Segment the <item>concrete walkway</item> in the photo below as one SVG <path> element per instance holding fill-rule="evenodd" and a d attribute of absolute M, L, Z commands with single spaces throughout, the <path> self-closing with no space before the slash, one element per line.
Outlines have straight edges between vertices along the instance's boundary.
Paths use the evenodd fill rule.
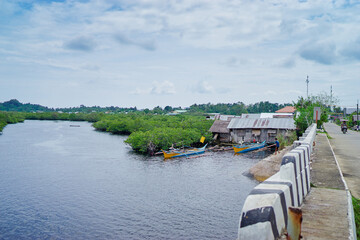
<path fill-rule="evenodd" d="M 340 127 L 335 124 L 331 123 L 325 123 L 324 125 L 325 129 L 328 133 L 333 139 L 330 139 L 331 146 L 332 146 L 346 182 L 350 191 L 355 198 L 360 198 L 360 132 L 357 132 L 349 130 L 347 134 L 343 134 L 340 129 Z"/>
<path fill-rule="evenodd" d="M 302 206 L 303 215 L 302 232 L 303 239 L 348 239 L 350 234 L 349 227 L 347 194 L 337 166 L 328 141 L 325 134 L 318 134 L 315 140 L 316 144 L 312 158 L 311 183 L 317 187 L 312 187 L 310 192 L 305 199 Z"/>

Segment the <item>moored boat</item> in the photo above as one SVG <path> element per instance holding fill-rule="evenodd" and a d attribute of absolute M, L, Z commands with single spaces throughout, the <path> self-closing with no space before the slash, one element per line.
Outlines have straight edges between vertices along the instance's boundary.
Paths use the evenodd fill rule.
<path fill-rule="evenodd" d="M 207 145 L 206 143 L 202 148 L 194 148 L 183 151 L 174 150 L 172 151 L 166 151 L 162 150 L 165 159 L 173 158 L 178 157 L 203 154 L 205 151 L 205 149 Z"/>
<path fill-rule="evenodd" d="M 261 142 L 263 143 L 258 143 L 246 145 L 239 145 L 233 146 L 234 152 L 237 153 L 243 153 L 259 149 L 265 147 L 266 141 Z"/>

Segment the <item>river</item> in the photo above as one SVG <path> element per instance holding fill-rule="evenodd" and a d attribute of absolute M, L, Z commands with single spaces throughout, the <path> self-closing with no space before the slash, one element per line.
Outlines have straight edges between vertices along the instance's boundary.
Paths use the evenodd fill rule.
<path fill-rule="evenodd" d="M 258 182 L 244 175 L 249 168 L 267 155 L 267 153 L 250 153 L 242 155 L 235 155 L 231 152 L 208 153 L 204 156 L 196 158 L 179 158 L 164 161 L 162 157 L 149 157 L 134 153 L 124 141 L 127 137 L 95 131 L 88 122 L 48 121 L 27 121 L 23 123 L 8 125 L 0 136 L 0 239 L 236 239 L 240 212 L 245 199 Z M 81 127 L 70 127 L 77 124 Z"/>

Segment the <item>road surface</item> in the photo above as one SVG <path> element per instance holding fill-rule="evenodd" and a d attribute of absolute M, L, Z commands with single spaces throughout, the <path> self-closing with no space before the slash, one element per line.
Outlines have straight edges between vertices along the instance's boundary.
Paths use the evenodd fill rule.
<path fill-rule="evenodd" d="M 325 129 L 328 133 L 333 139 L 330 139 L 330 142 L 340 166 L 344 177 L 349 188 L 353 196 L 360 199 L 360 132 L 357 132 L 350 130 L 344 135 L 341 131 L 340 126 L 333 123 L 325 123 L 324 125 Z"/>

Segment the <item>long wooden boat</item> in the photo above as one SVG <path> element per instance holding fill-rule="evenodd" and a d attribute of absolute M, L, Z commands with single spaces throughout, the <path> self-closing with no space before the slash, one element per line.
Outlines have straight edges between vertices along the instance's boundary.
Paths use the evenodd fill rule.
<path fill-rule="evenodd" d="M 171 151 L 166 151 L 162 150 L 165 159 L 173 158 L 178 157 L 188 156 L 193 155 L 203 154 L 205 151 L 205 147 L 206 149 L 207 144 L 200 148 L 194 148 L 183 151 L 177 151 L 179 150 Z"/>
<path fill-rule="evenodd" d="M 266 141 L 261 142 L 263 143 L 258 143 L 246 145 L 239 145 L 233 146 L 234 152 L 237 153 L 243 153 L 259 149 L 265 147 Z"/>

